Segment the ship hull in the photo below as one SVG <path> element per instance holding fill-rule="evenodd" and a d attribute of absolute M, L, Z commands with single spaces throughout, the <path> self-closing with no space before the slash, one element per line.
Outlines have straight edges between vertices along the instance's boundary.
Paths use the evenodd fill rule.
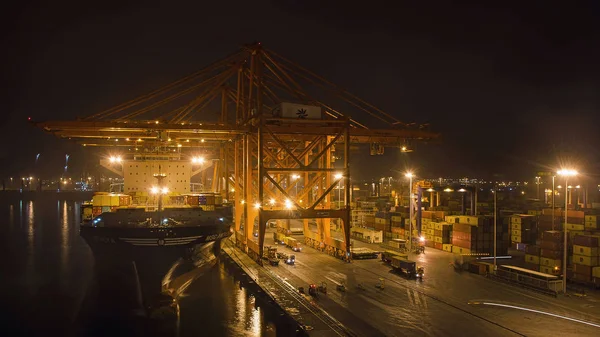
<path fill-rule="evenodd" d="M 103 306 L 125 308 L 130 312 L 135 312 L 147 315 L 165 298 L 160 296 L 164 291 L 164 277 L 170 269 L 179 259 L 194 260 L 204 260 L 211 259 L 218 253 L 220 246 L 220 240 L 231 235 L 229 225 L 211 225 L 204 226 L 145 228 L 129 228 L 97 227 L 83 224 L 80 229 L 80 234 L 89 245 L 93 253 L 95 261 L 95 277 L 98 288 L 98 300 L 105 302 Z M 117 303 L 106 302 L 114 300 L 121 301 Z"/>

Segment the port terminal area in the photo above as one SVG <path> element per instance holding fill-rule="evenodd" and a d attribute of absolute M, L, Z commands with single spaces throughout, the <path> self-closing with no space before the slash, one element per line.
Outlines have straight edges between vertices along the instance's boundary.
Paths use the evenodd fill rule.
<path fill-rule="evenodd" d="M 455 268 L 455 254 L 441 250 L 427 249 L 422 253 L 407 252 L 407 257 L 424 270 L 422 278 L 409 277 L 395 270 L 380 258 L 352 259 L 350 263 L 303 244 L 300 252 L 275 241 L 277 228 L 267 228 L 264 247 L 277 247 L 277 252 L 286 256 L 295 255 L 295 263 L 289 264 L 283 259 L 276 265 L 265 263 L 261 266 L 234 245 L 235 237 L 231 237 L 223 243 L 224 251 L 256 282 L 256 286 L 264 292 L 294 319 L 310 336 L 406 336 L 425 335 L 434 336 L 457 335 L 459 329 L 461 335 L 507 336 L 547 336 L 549 332 L 558 332 L 566 336 L 595 336 L 600 330 L 600 294 L 592 289 L 583 294 L 571 292 L 552 296 L 488 277 L 483 273 Z M 363 251 L 385 252 L 388 247 L 352 239 L 353 248 Z M 303 235 L 299 233 L 292 236 L 299 242 L 305 243 Z M 498 264 L 511 264 L 513 259 L 498 259 Z M 312 295 L 308 292 L 312 284 L 318 289 Z M 302 287 L 305 293 L 298 291 Z"/>

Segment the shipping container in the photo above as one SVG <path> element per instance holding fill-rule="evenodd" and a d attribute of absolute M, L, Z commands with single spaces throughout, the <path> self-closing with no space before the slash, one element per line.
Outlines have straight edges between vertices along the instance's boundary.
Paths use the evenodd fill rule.
<path fill-rule="evenodd" d="M 598 247 L 598 245 L 599 241 L 597 236 L 582 235 L 578 235 L 573 238 L 573 243 L 574 245 L 590 247 Z"/>
<path fill-rule="evenodd" d="M 586 265 L 580 264 L 573 264 L 573 271 L 578 274 L 591 276 L 592 275 L 592 271 L 594 267 Z"/>
<path fill-rule="evenodd" d="M 593 257 L 573 254 L 573 263 L 576 264 L 580 264 L 590 266 L 597 266 L 599 265 L 599 261 L 598 256 Z"/>
<path fill-rule="evenodd" d="M 525 261 L 526 263 L 530 263 L 538 265 L 540 264 L 540 257 L 536 255 L 525 254 Z"/>
<path fill-rule="evenodd" d="M 558 259 L 562 258 L 563 254 L 563 251 L 557 250 L 553 250 L 541 249 L 540 254 L 541 257 L 551 259 Z"/>
<path fill-rule="evenodd" d="M 560 259 L 554 259 L 542 257 L 540 257 L 540 266 L 547 266 L 552 267 L 559 266 L 559 268 L 562 264 L 562 260 Z"/>
<path fill-rule="evenodd" d="M 599 248 L 597 247 L 590 247 L 575 245 L 573 245 L 573 254 L 574 254 L 593 257 L 599 255 Z"/>

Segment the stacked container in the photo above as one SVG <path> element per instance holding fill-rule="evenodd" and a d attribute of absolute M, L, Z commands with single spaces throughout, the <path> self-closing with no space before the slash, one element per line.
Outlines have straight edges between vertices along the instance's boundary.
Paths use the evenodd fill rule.
<path fill-rule="evenodd" d="M 496 235 L 497 255 L 503 255 L 507 254 L 508 246 L 508 235 L 507 228 L 503 227 L 501 223 L 497 224 L 497 229 L 496 233 L 493 232 L 494 228 L 494 224 L 493 217 L 477 216 L 447 216 L 446 221 L 452 224 L 452 253 L 471 254 L 477 253 L 493 255 L 494 239 L 494 235 Z"/>
<path fill-rule="evenodd" d="M 536 239 L 537 232 L 536 231 L 536 216 L 532 215 L 517 214 L 511 216 L 510 221 L 509 229 L 510 233 L 511 243 L 534 243 Z"/>
<path fill-rule="evenodd" d="M 585 215 L 584 220 L 584 230 L 587 231 L 595 231 L 600 229 L 600 216 L 596 215 Z"/>
<path fill-rule="evenodd" d="M 538 220 L 537 226 L 539 232 L 555 230 L 562 230 L 562 224 L 565 218 L 561 216 L 562 212 L 558 209 L 555 209 L 553 214 L 552 209 L 543 209 L 541 215 L 539 215 Z M 554 217 L 554 222 L 553 221 Z"/>
<path fill-rule="evenodd" d="M 597 236 L 585 235 L 578 235 L 573 238 L 573 278 L 574 280 L 587 283 L 592 281 L 593 273 L 593 268 L 599 266 L 599 240 Z"/>
<path fill-rule="evenodd" d="M 544 231 L 541 236 L 540 245 L 540 267 L 539 271 L 543 273 L 555 275 L 559 275 L 562 268 L 563 244 L 563 232 L 557 231 Z"/>
<path fill-rule="evenodd" d="M 447 251 L 451 251 L 452 238 L 451 233 L 452 235 L 452 225 L 445 222 L 437 222 L 433 223 L 433 229 L 434 237 L 433 235 L 434 248 Z"/>
<path fill-rule="evenodd" d="M 525 268 L 535 271 L 539 271 L 540 269 L 540 257 L 541 249 L 539 246 L 533 245 L 528 245 L 525 249 L 526 254 L 525 255 Z"/>
<path fill-rule="evenodd" d="M 584 222 L 585 224 L 585 219 L 584 212 L 582 211 L 569 210 L 567 213 L 567 221 L 566 226 L 570 237 L 573 238 L 577 235 L 583 235 L 585 227 Z M 564 211 L 563 213 L 563 219 L 564 217 Z"/>
<path fill-rule="evenodd" d="M 373 228 L 385 232 L 390 232 L 391 230 L 391 213 L 385 212 L 376 212 L 374 220 L 374 224 Z"/>

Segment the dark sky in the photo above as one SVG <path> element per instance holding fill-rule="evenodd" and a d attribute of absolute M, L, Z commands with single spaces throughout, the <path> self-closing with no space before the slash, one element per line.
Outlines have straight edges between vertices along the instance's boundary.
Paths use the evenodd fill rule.
<path fill-rule="evenodd" d="M 417 152 L 401 156 L 389 148 L 383 157 L 357 156 L 352 170 L 364 177 L 369 173 L 389 175 L 392 168 L 414 167 L 421 175 L 484 176 L 500 173 L 517 178 L 534 176 L 539 167 L 555 167 L 559 160 L 579 160 L 583 170 L 592 173 L 597 171 L 600 156 L 599 143 L 600 34 L 599 5 L 593 1 L 488 1 L 482 2 L 378 1 L 212 1 L 126 1 L 22 3 L 4 13 L 3 45 L 9 60 L 4 62 L 7 98 L 0 115 L 2 175 L 39 171 L 60 172 L 66 152 L 75 166 L 94 156 L 64 141 L 59 141 L 26 124 L 28 115 L 37 120 L 70 119 L 95 113 L 175 80 L 235 51 L 243 44 L 256 41 L 316 72 L 406 122 L 427 122 L 444 136 L 440 145 L 417 145 Z M 34 167 L 36 153 L 41 153 L 38 169 Z"/>

